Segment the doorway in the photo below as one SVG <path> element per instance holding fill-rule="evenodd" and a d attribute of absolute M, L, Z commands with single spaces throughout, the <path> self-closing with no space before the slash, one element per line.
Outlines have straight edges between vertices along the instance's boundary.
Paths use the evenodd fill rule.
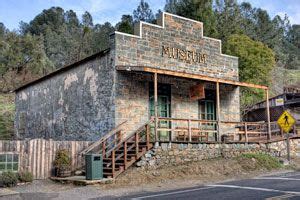
<path fill-rule="evenodd" d="M 169 84 L 160 84 L 159 82 L 157 90 L 158 89 L 157 93 L 158 93 L 157 99 L 158 103 L 158 117 L 163 117 L 167 118 L 171 117 L 171 85 Z M 155 116 L 154 99 L 154 84 L 150 82 L 149 89 L 149 115 L 151 116 Z M 158 125 L 159 128 L 171 128 L 171 123 L 168 121 L 160 121 Z M 159 138 L 160 140 L 169 139 L 168 137 L 169 135 L 169 131 L 159 131 Z M 151 128 L 154 130 L 154 127 Z"/>
<path fill-rule="evenodd" d="M 216 91 L 214 90 L 205 89 L 205 99 L 199 100 L 199 119 L 204 120 L 210 120 L 215 121 L 216 119 L 216 105 L 215 101 L 216 95 Z M 214 122 L 203 122 L 205 123 L 200 123 L 200 127 L 199 128 L 210 131 L 216 131 L 217 129 L 217 124 Z M 212 139 L 216 139 L 217 135 L 211 132 L 207 132 L 208 137 Z"/>

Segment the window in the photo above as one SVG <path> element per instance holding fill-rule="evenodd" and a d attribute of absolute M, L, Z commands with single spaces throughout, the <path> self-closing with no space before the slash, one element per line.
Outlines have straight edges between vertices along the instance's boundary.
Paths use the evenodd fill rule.
<path fill-rule="evenodd" d="M 215 111 L 215 105 L 214 101 L 210 100 L 202 100 L 200 101 L 199 102 L 199 116 L 201 120 L 216 120 Z M 214 122 L 205 122 L 201 125 L 206 129 L 211 129 L 216 130 L 216 123 Z"/>
<path fill-rule="evenodd" d="M 0 172 L 7 171 L 18 171 L 19 163 L 19 155 L 17 154 L 8 153 L 6 154 L 0 154 Z"/>
<path fill-rule="evenodd" d="M 199 106 L 200 110 L 199 114 L 200 112 L 200 119 L 205 120 L 215 120 L 215 108 L 214 101 L 208 100 L 202 100 L 201 102 L 200 100 L 200 104 Z"/>

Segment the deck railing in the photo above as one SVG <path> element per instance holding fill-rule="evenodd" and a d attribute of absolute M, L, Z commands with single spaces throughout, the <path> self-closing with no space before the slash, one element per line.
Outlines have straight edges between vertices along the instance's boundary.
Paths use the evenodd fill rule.
<path fill-rule="evenodd" d="M 234 122 L 210 120 L 191 119 L 175 118 L 168 118 L 160 117 L 156 120 L 158 121 L 157 128 L 157 138 L 158 142 L 179 142 L 198 143 L 205 142 L 203 143 L 212 142 L 265 142 L 269 141 L 280 140 L 284 138 L 284 134 L 276 122 L 271 122 L 270 127 L 271 129 L 269 133 L 268 128 L 268 123 L 263 121 L 257 122 Z M 154 133 L 154 126 L 152 126 L 152 133 Z M 296 130 L 294 136 L 298 136 Z M 218 137 L 220 133 L 221 137 Z"/>
<path fill-rule="evenodd" d="M 221 122 L 224 128 L 225 129 L 229 127 L 231 127 L 230 131 L 227 131 L 226 136 L 227 134 L 226 140 L 228 141 L 253 142 L 261 142 L 270 140 L 275 139 L 279 139 L 283 138 L 283 134 L 281 130 L 276 122 L 271 122 L 270 125 L 271 129 L 270 131 L 270 135 L 269 135 L 267 123 L 263 121 L 259 122 L 231 122 L 223 121 Z"/>
<path fill-rule="evenodd" d="M 158 126 L 157 130 L 158 134 L 158 141 L 166 141 L 175 142 L 179 141 L 188 142 L 201 142 L 216 141 L 217 135 L 217 121 L 213 120 L 188 119 L 174 118 L 168 118 L 158 117 Z"/>

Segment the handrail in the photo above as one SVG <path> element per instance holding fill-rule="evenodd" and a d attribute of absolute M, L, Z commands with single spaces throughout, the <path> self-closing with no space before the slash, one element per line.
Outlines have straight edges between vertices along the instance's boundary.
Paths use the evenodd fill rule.
<path fill-rule="evenodd" d="M 176 121 L 189 121 L 189 120 L 193 122 L 201 122 L 205 123 L 205 122 L 209 123 L 214 122 L 219 122 L 216 120 L 208 120 L 196 119 L 190 118 L 192 119 L 184 118 L 178 118 L 162 117 L 158 117 L 158 120 L 173 121 L 171 120 Z"/>
<path fill-rule="evenodd" d="M 97 146 L 99 145 L 115 134 L 121 130 L 122 130 L 122 126 L 126 123 L 127 123 L 127 120 L 125 120 L 115 127 L 105 135 L 104 136 L 100 138 L 101 139 L 95 142 L 91 145 L 85 149 L 80 153 L 81 155 L 86 154 L 96 147 Z"/>
<path fill-rule="evenodd" d="M 141 126 L 134 132 L 133 132 L 125 138 L 123 139 L 113 147 L 113 148 L 106 152 L 106 155 L 108 155 L 113 151 L 118 148 L 125 142 L 130 139 L 136 134 L 141 132 L 145 126 L 149 125 L 150 123 L 154 121 L 152 117 L 151 119 L 146 122 L 146 123 Z"/>

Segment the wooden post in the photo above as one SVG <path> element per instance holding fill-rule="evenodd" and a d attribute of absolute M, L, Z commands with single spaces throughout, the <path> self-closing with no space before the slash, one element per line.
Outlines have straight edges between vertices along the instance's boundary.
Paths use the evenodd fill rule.
<path fill-rule="evenodd" d="M 112 153 L 112 178 L 114 178 L 115 174 L 115 150 L 113 150 Z"/>
<path fill-rule="evenodd" d="M 189 118 L 188 123 L 188 130 L 189 142 L 193 141 L 192 140 L 191 129 L 191 121 Z"/>
<path fill-rule="evenodd" d="M 219 82 L 216 82 L 216 98 L 217 114 L 217 141 L 220 141 L 221 140 L 220 136 L 221 132 L 220 125 L 220 93 Z"/>
<path fill-rule="evenodd" d="M 171 128 L 171 130 L 169 132 L 169 143 L 171 143 L 173 138 L 173 134 L 172 125 L 171 126 L 172 122 L 173 121 L 169 121 L 170 125 L 169 123 L 169 128 Z"/>
<path fill-rule="evenodd" d="M 158 88 L 157 83 L 157 73 L 154 73 L 154 103 L 155 119 L 155 141 L 157 144 L 158 140 L 158 129 L 157 131 L 158 127 L 158 90 L 157 86 Z"/>
<path fill-rule="evenodd" d="M 123 138 L 122 135 L 122 131 L 121 130 L 117 132 L 117 143 L 119 143 L 122 139 Z"/>
<path fill-rule="evenodd" d="M 105 158 L 106 156 L 106 142 L 105 140 L 102 144 L 102 157 Z"/>
<path fill-rule="evenodd" d="M 246 143 L 248 143 L 248 139 L 247 128 L 247 122 L 244 123 L 245 135 L 245 139 Z"/>
<path fill-rule="evenodd" d="M 146 126 L 146 142 L 147 150 L 151 149 L 150 148 L 150 126 L 148 123 Z"/>
<path fill-rule="evenodd" d="M 125 140 L 124 145 L 124 168 L 127 169 L 127 143 Z"/>
<path fill-rule="evenodd" d="M 270 116 L 269 101 L 269 93 L 268 89 L 264 90 L 266 91 L 266 108 L 267 120 L 268 134 L 268 138 L 270 141 L 271 137 L 271 129 L 270 120 Z"/>
<path fill-rule="evenodd" d="M 139 150 L 139 136 L 137 131 L 135 134 L 136 151 L 136 158 L 138 156 Z"/>

